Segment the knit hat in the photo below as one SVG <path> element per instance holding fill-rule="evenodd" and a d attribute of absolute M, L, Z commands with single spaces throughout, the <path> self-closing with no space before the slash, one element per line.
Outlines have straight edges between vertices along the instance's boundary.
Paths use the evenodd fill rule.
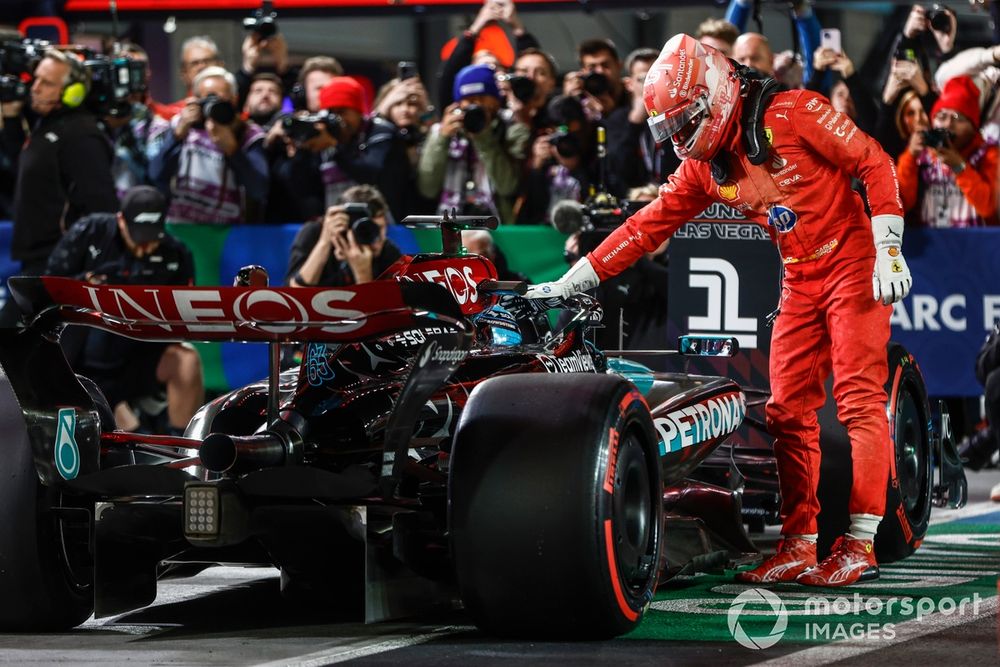
<path fill-rule="evenodd" d="M 495 79 L 495 69 L 485 65 L 469 65 L 460 70 L 456 76 L 453 87 L 453 100 L 457 102 L 467 97 L 475 95 L 489 95 L 499 99 L 501 95 Z"/>
<path fill-rule="evenodd" d="M 327 85 L 320 90 L 319 96 L 320 106 L 325 109 L 336 108 L 348 108 L 353 109 L 363 114 L 365 109 L 364 98 L 364 90 L 361 84 L 351 77 L 343 76 L 332 77 Z"/>
<path fill-rule="evenodd" d="M 933 106 L 930 116 L 934 118 L 941 109 L 948 109 L 960 113 L 972 122 L 974 126 L 978 129 L 980 125 L 980 92 L 974 81 L 969 76 L 956 76 L 946 82 L 940 96 Z"/>
<path fill-rule="evenodd" d="M 165 232 L 165 222 L 166 200 L 163 194 L 156 188 L 140 184 L 129 189 L 123 196 L 121 210 L 126 222 L 129 235 L 135 243 L 143 244 L 162 239 Z"/>

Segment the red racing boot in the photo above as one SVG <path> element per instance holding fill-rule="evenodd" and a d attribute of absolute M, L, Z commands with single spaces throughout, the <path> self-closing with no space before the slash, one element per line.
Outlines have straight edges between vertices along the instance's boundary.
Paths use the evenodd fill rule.
<path fill-rule="evenodd" d="M 795 581 L 800 574 L 816 565 L 816 543 L 799 538 L 789 537 L 778 542 L 776 554 L 767 559 L 760 565 L 752 570 L 737 572 L 735 579 L 740 582 L 747 583 L 770 583 Z"/>
<path fill-rule="evenodd" d="M 859 581 L 870 581 L 879 578 L 879 571 L 871 540 L 858 539 L 845 535 L 836 539 L 829 555 L 818 565 L 812 569 L 801 574 L 797 579 L 798 583 L 811 586 L 831 587 L 846 586 Z"/>

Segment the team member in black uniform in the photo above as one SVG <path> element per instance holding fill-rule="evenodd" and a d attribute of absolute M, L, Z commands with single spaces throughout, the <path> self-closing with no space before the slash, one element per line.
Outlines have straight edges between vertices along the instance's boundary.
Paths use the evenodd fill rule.
<path fill-rule="evenodd" d="M 166 233 L 164 223 L 166 200 L 157 189 L 149 186 L 134 186 L 124 195 L 121 212 L 92 214 L 81 219 L 68 230 L 50 255 L 47 274 L 72 277 L 95 284 L 191 285 L 194 279 L 194 266 L 191 252 L 182 242 Z M 135 417 L 129 409 L 128 401 L 156 394 L 165 384 L 170 432 L 181 433 L 205 398 L 200 357 L 191 345 L 141 342 L 94 329 L 72 328 L 64 337 L 64 346 L 73 369 L 96 382 L 114 409 L 120 428 L 135 428 Z"/>
<path fill-rule="evenodd" d="M 97 119 L 82 107 L 89 85 L 89 76 L 80 62 L 60 51 L 49 50 L 36 68 L 31 93 L 31 108 L 40 117 L 19 157 L 15 201 L 12 256 L 22 262 L 22 275 L 42 275 L 50 253 L 66 229 L 81 216 L 96 212 L 117 210 L 118 204 L 111 175 L 112 146 L 97 125 Z"/>
<path fill-rule="evenodd" d="M 6 156 L 17 163 L 13 210 L 14 221 L 11 251 L 12 258 L 21 262 L 20 275 L 42 276 L 51 252 L 66 229 L 79 218 L 90 213 L 117 210 L 118 204 L 111 173 L 112 146 L 98 126 L 96 118 L 83 107 L 89 87 L 89 73 L 77 59 L 57 50 L 50 48 L 35 69 L 30 101 L 31 117 L 38 118 L 18 155 Z M 13 299 L 9 299 L 0 314 L 0 326 L 14 326 L 21 315 Z M 17 129 L 16 119 L 7 119 L 5 126 Z M 12 143 L 10 134 L 5 130 L 7 144 Z"/>

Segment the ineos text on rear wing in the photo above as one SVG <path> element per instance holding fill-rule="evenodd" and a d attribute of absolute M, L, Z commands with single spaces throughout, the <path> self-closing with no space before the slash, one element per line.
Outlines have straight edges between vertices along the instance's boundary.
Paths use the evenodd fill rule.
<path fill-rule="evenodd" d="M 134 339 L 154 341 L 192 340 L 199 341 L 285 342 L 306 341 L 347 342 L 368 339 L 416 327 L 451 325 L 460 330 L 466 328 L 459 306 L 445 289 L 437 284 L 381 281 L 346 287 L 328 288 L 194 287 L 131 285 L 95 285 L 60 277 L 15 277 L 9 279 L 10 292 L 28 318 L 28 326 L 44 329 L 64 324 L 88 325 Z"/>

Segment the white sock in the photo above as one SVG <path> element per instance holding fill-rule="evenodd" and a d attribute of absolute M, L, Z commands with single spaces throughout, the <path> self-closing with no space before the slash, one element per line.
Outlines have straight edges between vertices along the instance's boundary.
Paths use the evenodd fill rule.
<path fill-rule="evenodd" d="M 817 542 L 818 534 L 799 534 L 787 536 L 793 538 L 800 539 L 814 544 Z"/>
<path fill-rule="evenodd" d="M 869 514 L 850 514 L 851 524 L 847 535 L 853 539 L 868 540 L 873 540 L 879 524 L 882 518 L 881 516 Z"/>

